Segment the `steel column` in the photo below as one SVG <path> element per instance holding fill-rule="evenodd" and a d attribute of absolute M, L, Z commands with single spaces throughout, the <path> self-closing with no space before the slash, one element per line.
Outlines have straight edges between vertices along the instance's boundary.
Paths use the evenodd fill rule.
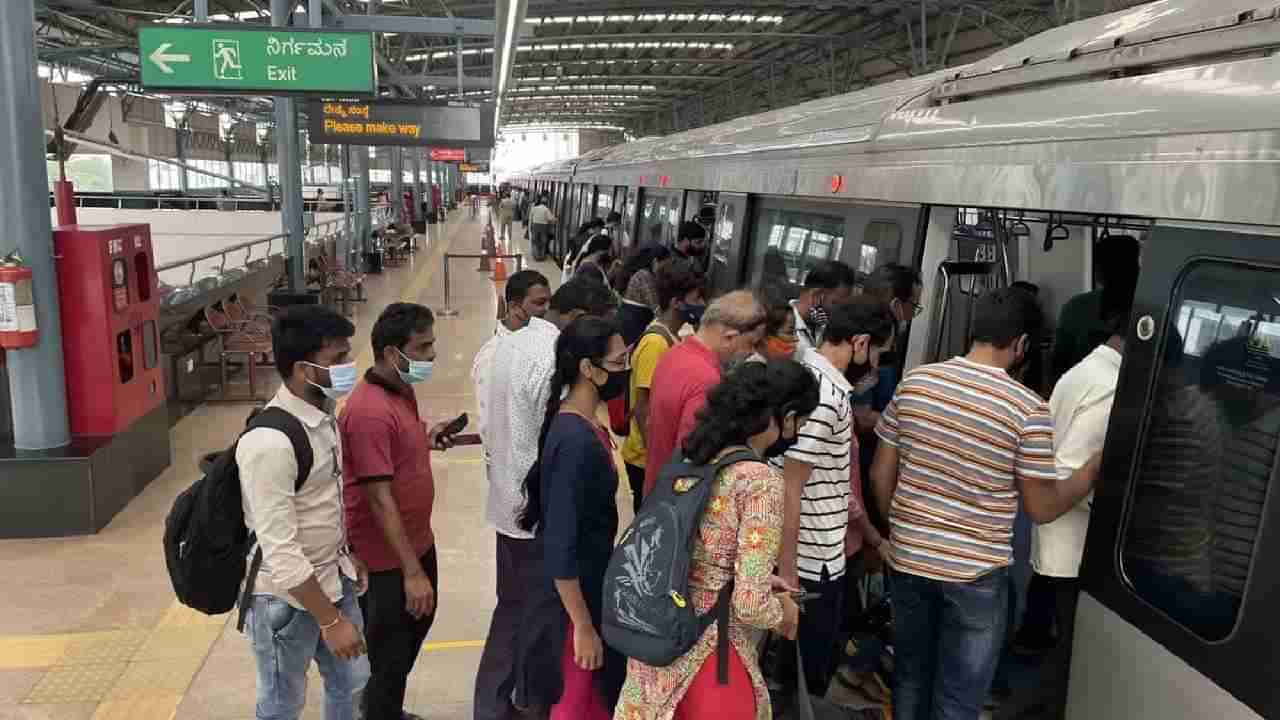
<path fill-rule="evenodd" d="M 351 207 L 353 196 L 351 185 L 350 145 L 340 145 L 341 196 L 343 207 L 343 231 L 338 238 L 336 251 L 338 267 L 346 268 L 351 254 L 351 241 L 353 234 Z"/>
<path fill-rule="evenodd" d="M 278 96 L 273 98 L 276 130 L 277 161 L 281 198 L 282 226 L 287 237 L 286 241 L 289 289 L 294 292 L 304 292 L 306 283 L 305 252 L 305 232 L 303 224 L 303 209 L 298 120 L 295 100 L 290 97 Z M 291 0 L 271 0 L 271 21 L 273 26 L 285 27 L 291 10 Z"/>
<path fill-rule="evenodd" d="M 425 220 L 425 217 L 421 217 L 422 209 L 422 200 L 423 196 L 422 189 L 422 148 L 411 148 L 412 156 L 412 170 L 413 174 L 412 195 L 412 216 L 411 220 L 421 219 Z"/>
<path fill-rule="evenodd" d="M 42 450 L 64 446 L 70 443 L 56 270 L 53 255 L 45 160 L 34 32 L 34 8 L 32 0 L 6 0 L 0 3 L 0 184 L 6 190 L 0 194 L 0 215 L 6 222 L 6 241 L 11 239 L 33 274 L 34 299 L 40 338 L 34 348 L 6 352 L 15 446 L 22 450 Z M 7 250 L 12 246 L 0 239 L 0 250 Z"/>
<path fill-rule="evenodd" d="M 403 153 L 401 148 L 393 145 L 390 149 L 391 153 L 390 162 L 392 178 L 391 186 L 392 216 L 398 224 L 407 220 L 403 217 Z"/>
<path fill-rule="evenodd" d="M 357 146 L 355 151 L 356 165 L 356 185 L 355 192 L 356 198 L 357 216 L 356 220 L 357 234 L 354 245 L 362 252 L 368 251 L 371 234 L 371 220 L 369 200 L 370 200 L 369 147 Z"/>

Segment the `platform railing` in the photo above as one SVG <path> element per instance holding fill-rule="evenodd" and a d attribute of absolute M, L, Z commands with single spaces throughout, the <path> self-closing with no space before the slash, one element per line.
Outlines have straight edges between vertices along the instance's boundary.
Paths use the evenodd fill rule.
<path fill-rule="evenodd" d="M 223 278 L 230 271 L 248 269 L 251 263 L 279 256 L 284 257 L 287 252 L 287 234 L 279 234 L 251 240 L 157 266 L 157 274 L 189 267 L 186 287 L 193 287 L 197 281 L 196 275 L 202 264 L 212 260 L 220 260 L 212 277 Z M 310 245 L 323 247 L 330 240 L 337 241 L 346 232 L 341 218 L 314 224 L 306 229 L 305 242 Z"/>

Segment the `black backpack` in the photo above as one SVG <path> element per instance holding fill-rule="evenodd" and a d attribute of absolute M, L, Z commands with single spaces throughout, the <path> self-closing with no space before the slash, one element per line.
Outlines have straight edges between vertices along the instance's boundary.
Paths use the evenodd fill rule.
<path fill-rule="evenodd" d="M 728 625 L 733 587 L 732 579 L 721 589 L 716 604 L 703 615 L 697 615 L 690 599 L 689 586 L 690 556 L 703 511 L 711 495 L 715 478 L 726 466 L 746 460 L 759 460 L 755 453 L 746 449 L 730 452 L 712 465 L 695 465 L 683 459 L 674 460 L 663 467 L 659 480 L 612 554 L 604 580 L 602 631 L 604 641 L 617 652 L 652 666 L 667 667 L 690 650 L 713 621 L 718 623 L 717 673 L 720 684 L 728 683 Z"/>
<path fill-rule="evenodd" d="M 176 596 L 182 604 L 209 615 L 228 613 L 239 600 L 240 612 L 237 627 L 242 630 L 253 588 L 262 560 L 262 548 L 256 550 L 246 578 L 246 557 L 256 538 L 247 529 L 243 512 L 239 470 L 234 456 L 239 439 L 228 450 L 207 455 L 201 461 L 203 477 L 177 497 L 166 519 L 163 543 L 167 567 Z M 284 433 L 292 443 L 298 468 L 295 490 L 302 487 L 312 468 L 314 457 L 305 429 L 295 416 L 277 406 L 253 411 L 247 422 L 245 432 L 258 428 L 270 428 Z M 240 592 L 242 579 L 245 588 Z"/>

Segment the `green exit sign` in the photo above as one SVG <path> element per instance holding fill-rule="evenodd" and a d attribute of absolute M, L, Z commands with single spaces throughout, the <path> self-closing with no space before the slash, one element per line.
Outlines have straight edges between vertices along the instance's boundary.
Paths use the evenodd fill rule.
<path fill-rule="evenodd" d="M 367 32 L 316 30 L 228 25 L 150 25 L 138 30 L 142 85 L 148 89 L 225 94 L 273 94 L 312 93 L 354 95 L 375 95 L 377 86 L 372 35 Z"/>

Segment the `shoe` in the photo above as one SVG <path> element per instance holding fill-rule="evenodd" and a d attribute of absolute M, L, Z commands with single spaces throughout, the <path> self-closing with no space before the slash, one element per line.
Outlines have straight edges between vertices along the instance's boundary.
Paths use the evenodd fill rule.
<path fill-rule="evenodd" d="M 402 715 L 401 720 L 426 720 L 423 717 L 416 714 L 410 713 L 406 711 L 402 711 Z"/>

